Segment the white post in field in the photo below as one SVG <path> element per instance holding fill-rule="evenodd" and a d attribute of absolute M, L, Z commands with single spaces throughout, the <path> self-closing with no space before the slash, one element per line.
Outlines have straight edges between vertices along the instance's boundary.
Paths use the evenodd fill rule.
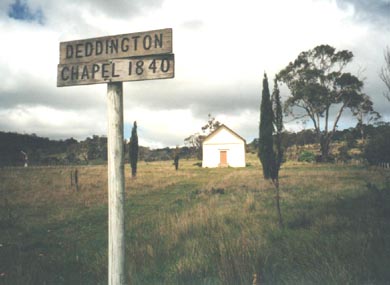
<path fill-rule="evenodd" d="M 126 283 L 125 272 L 125 233 L 124 210 L 125 194 L 124 163 L 123 126 L 123 81 L 135 81 L 174 78 L 175 63 L 172 51 L 172 28 L 157 30 L 85 39 L 64 42 L 60 42 L 60 61 L 57 67 L 57 87 L 107 83 L 108 134 L 107 139 L 108 151 L 108 211 L 109 215 L 108 254 L 108 285 L 122 285 Z"/>
<path fill-rule="evenodd" d="M 108 147 L 108 192 L 109 216 L 108 253 L 109 257 L 108 264 L 108 285 L 121 285 L 125 284 L 125 233 L 124 210 L 125 195 L 124 164 L 123 126 L 123 82 L 111 82 L 107 84 L 107 93 L 108 133 L 107 139 Z"/>

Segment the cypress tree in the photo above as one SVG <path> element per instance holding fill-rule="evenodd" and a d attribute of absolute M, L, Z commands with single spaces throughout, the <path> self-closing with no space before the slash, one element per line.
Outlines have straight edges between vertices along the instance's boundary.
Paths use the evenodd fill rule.
<path fill-rule="evenodd" d="M 265 179 L 273 179 L 274 169 L 275 155 L 273 149 L 273 130 L 274 132 L 273 123 L 273 117 L 272 104 L 270 98 L 267 75 L 264 73 L 262 96 L 260 111 L 259 141 L 258 155 L 263 167 L 263 175 Z"/>
<path fill-rule="evenodd" d="M 283 113 L 281 103 L 280 93 L 277 80 L 276 78 L 274 81 L 274 87 L 272 95 L 272 100 L 274 119 L 274 124 L 276 131 L 275 139 L 276 163 L 276 170 L 279 171 L 281 165 L 283 160 L 282 136 L 283 126 Z"/>
<path fill-rule="evenodd" d="M 135 178 L 136 176 L 137 169 L 138 155 L 138 141 L 137 128 L 137 124 L 135 120 L 134 122 L 130 139 L 129 154 L 130 164 L 132 172 L 132 177 Z"/>
<path fill-rule="evenodd" d="M 266 180 L 271 179 L 273 185 L 275 186 L 276 194 L 275 198 L 276 202 L 276 206 L 279 222 L 279 226 L 283 228 L 283 223 L 280 206 L 279 185 L 279 175 L 278 177 L 282 157 L 281 138 L 280 140 L 281 132 L 283 127 L 281 106 L 279 90 L 276 82 L 273 94 L 273 100 L 271 101 L 268 83 L 267 75 L 264 73 L 262 96 L 260 111 L 259 142 L 258 155 L 263 168 L 263 175 Z M 273 134 L 274 132 L 274 124 L 275 126 L 277 135 L 274 142 Z"/>

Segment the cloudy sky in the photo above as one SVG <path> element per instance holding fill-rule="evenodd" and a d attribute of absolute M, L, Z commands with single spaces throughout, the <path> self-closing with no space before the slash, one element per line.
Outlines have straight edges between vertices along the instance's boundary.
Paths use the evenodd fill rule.
<path fill-rule="evenodd" d="M 0 102 L 0 131 L 31 133 L 55 139 L 70 138 L 83 139 L 94 134 L 105 135 L 107 131 L 106 104 L 106 84 L 57 88 L 56 81 L 59 58 L 59 43 L 64 41 L 168 28 L 173 28 L 173 51 L 175 55 L 175 79 L 170 79 L 124 83 L 124 103 L 125 137 L 129 136 L 133 120 L 137 120 L 139 140 L 142 145 L 156 147 L 182 145 L 184 138 L 198 131 L 206 121 L 209 113 L 250 141 L 257 136 L 262 77 L 265 70 L 271 79 L 301 52 L 322 44 L 328 44 L 339 50 L 346 49 L 351 50 L 355 57 L 350 69 L 365 78 L 365 91 L 374 101 L 374 107 L 382 114 L 384 121 L 390 121 L 390 103 L 383 98 L 385 87 L 378 75 L 384 63 L 383 51 L 390 43 L 390 0 L 269 0 L 259 1 L 243 0 L 239 1 L 221 0 L 112 0 L 0 0 L 0 7 Z M 357 124 L 354 119 L 346 116 L 340 125 L 348 127 Z M 301 128 L 296 122 L 289 122 L 286 127 L 291 130 Z M 287 90 L 283 89 L 282 98 L 289 96 Z"/>

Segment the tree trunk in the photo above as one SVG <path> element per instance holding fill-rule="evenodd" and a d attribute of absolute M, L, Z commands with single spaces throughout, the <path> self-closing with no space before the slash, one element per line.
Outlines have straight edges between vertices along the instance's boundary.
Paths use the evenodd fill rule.
<path fill-rule="evenodd" d="M 279 182 L 278 178 L 277 178 L 273 180 L 273 183 L 275 187 L 276 193 L 275 200 L 276 198 L 276 206 L 278 217 L 279 227 L 282 228 L 284 227 L 283 219 L 282 217 L 280 203 L 279 186 Z"/>
<path fill-rule="evenodd" d="M 366 135 L 365 134 L 364 125 L 362 124 L 360 124 L 360 132 L 363 146 L 364 146 L 366 141 L 365 140 Z"/>
<path fill-rule="evenodd" d="M 330 139 L 326 137 L 324 136 L 325 135 L 321 136 L 320 142 L 321 160 L 321 162 L 329 162 L 330 160 L 329 151 Z"/>

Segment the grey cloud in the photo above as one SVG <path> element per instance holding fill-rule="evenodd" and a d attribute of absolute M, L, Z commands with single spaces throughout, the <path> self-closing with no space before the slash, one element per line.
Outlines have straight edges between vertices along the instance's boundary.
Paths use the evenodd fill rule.
<path fill-rule="evenodd" d="M 198 82 L 194 83 L 174 82 L 170 80 L 164 81 L 146 82 L 134 82 L 124 87 L 125 91 L 124 98 L 124 104 L 126 109 L 132 106 L 142 107 L 150 110 L 166 110 L 189 109 L 195 119 L 205 122 L 209 113 L 216 117 L 220 116 L 239 117 L 244 113 L 249 114 L 248 121 L 235 130 L 244 137 L 251 139 L 256 136 L 257 132 L 259 102 L 261 92 L 260 85 L 246 86 L 241 86 L 237 83 L 233 84 L 228 84 L 217 87 L 211 87 L 204 83 Z M 142 130 L 142 122 L 139 122 L 139 131 L 145 139 L 152 141 L 158 141 L 167 146 L 172 146 L 184 143 L 184 138 L 192 133 L 191 132 L 174 136 L 165 136 L 157 130 Z M 201 124 L 198 128 L 201 132 Z"/>
<path fill-rule="evenodd" d="M 195 115 L 205 117 L 208 113 L 212 113 L 214 115 L 238 115 L 242 112 L 246 110 L 253 110 L 258 109 L 259 102 L 259 98 L 254 93 L 240 94 L 228 94 L 225 93 L 221 94 L 210 94 L 202 97 L 194 103 L 192 109 Z"/>
<path fill-rule="evenodd" d="M 79 38 L 95 37 L 101 35 L 105 30 L 105 26 L 104 21 L 97 25 L 91 18 L 99 17 L 102 18 L 106 17 L 112 19 L 123 20 L 132 19 L 142 16 L 150 10 L 158 8 L 161 6 L 164 0 L 145 0 L 141 1 L 133 0 L 116 0 L 114 1 L 100 0 L 93 1 L 89 0 L 60 0 L 56 1 L 46 0 L 31 0 L 31 2 L 38 2 L 41 9 L 45 16 L 45 25 L 50 26 L 63 31 L 61 40 L 71 40 Z"/>
<path fill-rule="evenodd" d="M 17 82 L 17 85 L 11 88 L 2 88 L 0 85 L 0 102 L 1 100 L 0 110 L 12 109 L 17 106 L 44 106 L 61 110 L 78 110 L 95 109 L 102 105 L 102 101 L 104 101 L 105 91 L 100 91 L 101 95 L 97 95 L 93 92 L 99 89 L 99 87 L 90 87 L 90 90 L 80 89 L 83 87 L 72 87 L 59 89 L 54 86 L 52 87 L 47 85 L 39 80 L 25 76 L 14 76 L 13 78 L 14 82 Z"/>
<path fill-rule="evenodd" d="M 390 24 L 390 2 L 387 0 L 337 0 L 338 5 L 342 8 L 347 8 L 348 4 L 353 5 L 356 11 L 356 15 L 359 20 L 367 20 L 374 23 L 379 24 Z"/>
<path fill-rule="evenodd" d="M 158 130 L 154 130 L 143 128 L 142 124 L 142 120 L 141 122 L 136 122 L 139 124 L 138 127 L 138 136 L 141 138 L 147 140 L 145 141 L 158 142 L 164 146 L 168 146 L 172 147 L 176 145 L 182 145 L 184 142 L 185 136 L 181 136 L 179 133 L 166 135 L 168 134 L 167 133 L 163 131 Z"/>
<path fill-rule="evenodd" d="M 130 95 L 125 95 L 125 104 L 140 106 L 158 110 L 163 109 L 191 109 L 195 116 L 206 117 L 208 113 L 217 114 L 227 114 L 234 115 L 238 114 L 243 110 L 253 110 L 258 108 L 259 102 L 259 95 L 261 91 L 258 86 L 246 86 L 243 88 L 238 84 L 228 84 L 217 87 L 211 87 L 199 82 L 188 84 L 178 82 L 172 83 L 166 81 L 158 84 L 156 82 L 153 84 L 143 82 L 129 91 L 125 90 Z"/>
<path fill-rule="evenodd" d="M 35 133 L 42 137 L 48 137 L 51 139 L 66 139 L 72 137 L 79 140 L 83 140 L 87 137 L 95 134 L 100 135 L 105 135 L 95 121 L 91 120 L 79 120 L 77 124 L 73 124 L 63 125 L 60 127 L 52 126 L 48 126 L 47 123 L 35 118 L 30 117 L 28 121 L 21 122 L 13 120 L 9 118 L 7 112 L 3 113 L 0 113 L 0 130 L 14 132 L 30 134 Z"/>
<path fill-rule="evenodd" d="M 4 1 L 0 1 L 0 15 L 4 17 L 8 17 L 8 12 L 9 6 L 15 1 L 11 0 L 2 0 Z"/>

